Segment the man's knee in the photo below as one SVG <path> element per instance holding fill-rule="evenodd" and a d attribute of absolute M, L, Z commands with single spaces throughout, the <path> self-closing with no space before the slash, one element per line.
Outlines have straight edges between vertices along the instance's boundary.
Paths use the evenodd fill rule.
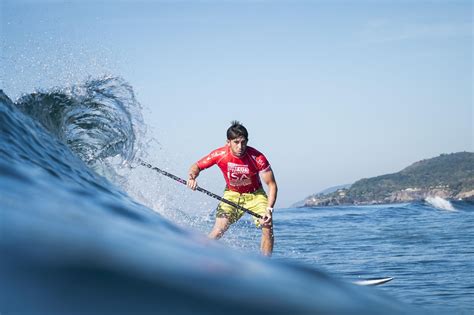
<path fill-rule="evenodd" d="M 220 218 L 218 217 L 213 228 L 209 234 L 208 237 L 214 239 L 219 239 L 227 230 L 230 224 L 229 220 L 226 218 Z"/>
<path fill-rule="evenodd" d="M 212 239 L 217 239 L 221 238 L 224 233 L 225 233 L 226 229 L 220 228 L 216 228 L 216 227 L 209 233 L 208 237 Z"/>

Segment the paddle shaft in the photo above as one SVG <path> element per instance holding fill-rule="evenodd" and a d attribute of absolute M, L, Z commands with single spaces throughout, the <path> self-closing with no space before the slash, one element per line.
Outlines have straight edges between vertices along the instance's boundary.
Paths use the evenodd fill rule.
<path fill-rule="evenodd" d="M 260 215 L 235 203 L 219 196 L 205 189 L 198 186 L 196 189 L 197 190 L 205 194 L 218 200 L 234 207 L 240 210 L 248 213 L 260 219 L 263 219 L 263 216 Z M 152 165 L 143 161 L 140 161 L 140 164 L 149 168 L 178 182 L 182 184 L 187 185 L 187 181 L 181 178 Z"/>

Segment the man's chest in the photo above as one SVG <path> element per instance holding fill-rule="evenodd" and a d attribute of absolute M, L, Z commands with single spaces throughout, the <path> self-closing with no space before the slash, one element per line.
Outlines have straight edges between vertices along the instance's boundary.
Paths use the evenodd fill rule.
<path fill-rule="evenodd" d="M 235 160 L 231 161 L 227 161 L 219 165 L 223 172 L 227 175 L 229 179 L 235 179 L 235 180 L 248 178 L 258 173 L 258 171 L 254 165 L 251 161 L 244 160 L 240 160 L 236 161 Z"/>

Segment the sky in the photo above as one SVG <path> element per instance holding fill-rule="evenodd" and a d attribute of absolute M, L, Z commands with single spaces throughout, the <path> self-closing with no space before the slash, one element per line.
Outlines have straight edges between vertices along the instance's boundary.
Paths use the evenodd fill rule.
<path fill-rule="evenodd" d="M 150 135 L 157 139 L 160 148 L 149 151 L 152 160 L 165 165 L 156 165 L 184 178 L 191 164 L 225 142 L 227 129 L 231 120 L 240 120 L 249 129 L 249 144 L 264 153 L 272 165 L 280 189 L 276 207 L 288 207 L 310 195 L 332 186 L 352 183 L 360 179 L 396 172 L 419 160 L 459 151 L 473 152 L 473 1 L 114 1 L 47 1 L 1 0 L 0 5 L 0 88 L 13 99 L 35 90 L 79 84 L 87 78 L 108 75 L 120 76 L 132 85 L 143 110 L 144 119 Z M 210 191 L 221 192 L 224 182 L 218 168 L 203 171 L 200 180 Z"/>

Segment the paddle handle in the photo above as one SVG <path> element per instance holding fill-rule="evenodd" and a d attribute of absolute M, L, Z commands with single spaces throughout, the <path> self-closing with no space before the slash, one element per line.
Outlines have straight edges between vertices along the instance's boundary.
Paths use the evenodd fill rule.
<path fill-rule="evenodd" d="M 205 194 L 218 200 L 234 207 L 240 210 L 248 213 L 260 219 L 263 219 L 263 216 L 241 206 L 233 202 L 219 196 L 205 189 L 198 186 L 196 189 L 197 190 Z M 181 178 L 163 170 L 157 167 L 155 167 L 150 164 L 140 160 L 140 164 L 143 166 L 147 167 L 161 174 L 173 179 L 178 182 L 182 184 L 187 185 L 187 181 Z"/>

